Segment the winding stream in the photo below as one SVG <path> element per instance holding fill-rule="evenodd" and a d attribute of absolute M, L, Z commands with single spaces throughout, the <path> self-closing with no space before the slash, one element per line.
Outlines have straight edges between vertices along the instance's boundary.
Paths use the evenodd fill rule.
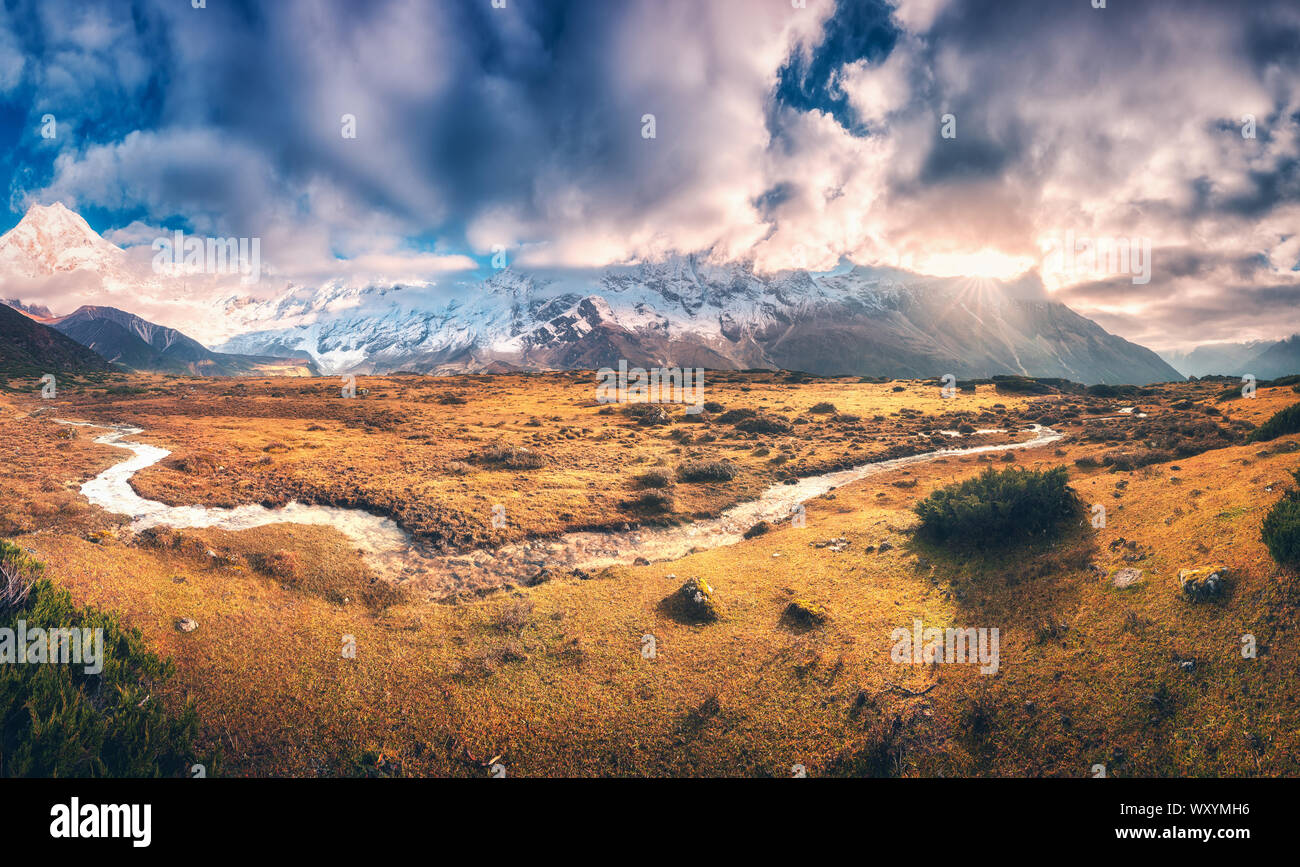
<path fill-rule="evenodd" d="M 356 509 L 293 503 L 273 509 L 254 504 L 225 509 L 200 506 L 172 506 L 140 497 L 129 484 L 134 474 L 168 457 L 167 449 L 124 439 L 144 432 L 139 428 L 57 420 L 61 424 L 109 430 L 94 442 L 125 449 L 133 455 L 82 485 L 81 492 L 94 504 L 109 512 L 131 517 L 133 532 L 156 526 L 240 530 L 278 523 L 330 526 L 349 536 L 380 576 L 403 581 L 417 579 L 419 584 L 438 596 L 526 581 L 544 568 L 563 571 L 632 563 L 639 558 L 653 561 L 678 559 L 694 551 L 738 543 L 746 530 L 761 520 L 774 523 L 789 519 L 797 506 L 841 486 L 880 473 L 941 458 L 1042 447 L 1060 439 L 1062 434 L 1036 424 L 1027 429 L 1034 437 L 1015 443 L 944 449 L 857 466 L 770 487 L 755 500 L 736 505 L 715 518 L 675 527 L 656 527 L 610 532 L 572 532 L 556 538 L 519 542 L 491 551 L 481 549 L 461 554 L 434 553 L 391 520 Z"/>

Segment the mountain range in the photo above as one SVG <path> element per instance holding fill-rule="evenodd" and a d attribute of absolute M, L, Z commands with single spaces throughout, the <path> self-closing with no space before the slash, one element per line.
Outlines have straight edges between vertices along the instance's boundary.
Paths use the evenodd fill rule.
<path fill-rule="evenodd" d="M 1225 375 L 1236 376 L 1251 374 L 1260 379 L 1272 379 L 1300 372 L 1300 333 L 1278 341 L 1263 340 L 1246 342 L 1207 344 L 1185 353 L 1165 353 L 1164 359 L 1181 372 L 1189 376 Z"/>
<path fill-rule="evenodd" d="M 213 348 L 115 307 L 89 304 L 62 318 L 30 305 L 27 314 L 130 369 L 221 375 L 278 372 L 277 368 L 307 373 L 446 373 L 583 368 L 618 365 L 796 369 L 812 373 L 907 377 L 1019 374 L 1066 378 L 1085 383 L 1146 383 L 1184 378 L 1154 352 L 1115 335 L 1048 296 L 1032 275 L 1016 281 L 930 277 L 892 268 L 846 266 L 825 275 L 796 270 L 763 275 L 744 263 L 717 263 L 700 256 L 677 256 L 662 262 L 584 270 L 498 270 L 485 279 L 452 285 L 359 285 L 335 279 L 313 287 L 290 286 L 263 299 L 238 291 L 207 300 L 213 320 L 230 324 L 237 335 Z M 105 297 L 156 300 L 181 294 L 180 289 L 95 233 L 80 216 L 56 203 L 32 208 L 15 228 L 0 238 L 0 276 L 32 288 L 47 280 L 94 279 Z M 58 303 L 36 291 L 44 304 Z"/>
<path fill-rule="evenodd" d="M 597 272 L 499 270 L 466 295 L 432 303 L 424 294 L 397 287 L 353 287 L 337 282 L 309 291 L 294 291 L 258 304 L 231 304 L 248 331 L 220 346 L 223 351 L 270 354 L 306 351 L 329 372 L 378 373 L 400 370 L 440 374 L 511 369 L 560 369 L 614 366 L 622 358 L 632 365 L 795 369 L 813 373 L 909 377 L 1020 374 L 1066 378 L 1087 383 L 1144 383 L 1184 378 L 1153 352 L 1109 333 L 1062 304 L 1040 297 L 1019 297 L 1026 287 L 983 280 L 927 278 L 897 269 L 854 267 L 823 276 L 797 271 L 762 276 L 743 264 L 714 265 L 695 257 L 679 257 L 660 263 L 606 268 Z"/>

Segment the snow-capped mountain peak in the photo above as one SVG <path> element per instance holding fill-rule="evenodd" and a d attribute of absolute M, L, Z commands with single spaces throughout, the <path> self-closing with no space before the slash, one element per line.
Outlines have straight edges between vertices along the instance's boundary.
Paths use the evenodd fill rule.
<path fill-rule="evenodd" d="M 0 266 L 28 277 L 36 277 L 82 269 L 97 271 L 118 271 L 123 267 L 124 250 L 101 238 L 82 217 L 59 202 L 47 206 L 33 205 L 16 226 L 0 238 Z"/>

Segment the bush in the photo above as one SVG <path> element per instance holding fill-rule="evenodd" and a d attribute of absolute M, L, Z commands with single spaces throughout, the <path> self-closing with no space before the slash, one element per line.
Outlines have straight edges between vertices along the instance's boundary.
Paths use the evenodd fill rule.
<path fill-rule="evenodd" d="M 0 540 L 0 613 L 23 605 L 27 599 L 34 584 L 40 579 L 43 567 L 23 552 L 21 548 Z"/>
<path fill-rule="evenodd" d="M 665 488 L 670 486 L 673 482 L 673 475 L 671 471 L 666 468 L 660 467 L 654 467 L 639 476 L 637 480 L 642 487 L 649 488 Z"/>
<path fill-rule="evenodd" d="M 677 469 L 677 473 L 680 480 L 687 482 L 730 481 L 738 474 L 738 468 L 734 464 L 724 461 L 692 461 L 681 464 Z"/>
<path fill-rule="evenodd" d="M 813 414 L 832 414 L 836 412 L 836 408 L 833 403 L 823 401 L 812 406 L 808 411 Z"/>
<path fill-rule="evenodd" d="M 1300 491 L 1292 490 L 1281 500 L 1273 506 L 1263 522 L 1261 536 L 1272 557 L 1281 565 L 1300 566 Z M 1294 471 L 1295 480 L 1300 484 L 1300 471 Z"/>
<path fill-rule="evenodd" d="M 743 420 L 734 425 L 735 429 L 742 432 L 764 434 L 787 433 L 793 430 L 792 425 L 783 419 L 771 416 L 757 415 L 755 417 Z"/>
<path fill-rule="evenodd" d="M 734 424 L 741 421 L 755 417 L 758 414 L 756 410 L 748 408 L 740 408 L 727 411 L 718 416 L 717 421 L 722 424 Z"/>
<path fill-rule="evenodd" d="M 650 512 L 662 513 L 674 511 L 676 503 L 672 492 L 660 490 L 646 490 L 625 504 L 628 508 Z"/>
<path fill-rule="evenodd" d="M 1014 468 L 999 472 L 990 467 L 981 475 L 935 491 L 915 506 L 914 510 L 921 520 L 920 534 L 936 541 L 953 541 L 965 543 L 995 544 L 1050 534 L 1058 530 L 1067 520 L 1081 515 L 1081 503 L 1074 491 L 1067 485 L 1068 475 L 1064 466 L 1041 472 Z"/>
<path fill-rule="evenodd" d="M 624 407 L 623 411 L 625 415 L 642 425 L 665 425 L 670 423 L 667 413 L 660 405 L 648 403 L 632 403 Z"/>
<path fill-rule="evenodd" d="M 1176 456 L 1170 452 L 1153 449 L 1143 449 L 1131 452 L 1113 452 L 1105 454 L 1101 460 L 1104 465 L 1118 471 L 1131 471 L 1157 463 L 1162 463 L 1174 460 Z"/>
<path fill-rule="evenodd" d="M 103 629 L 102 672 L 87 674 L 83 664 L 0 664 L 0 777 L 141 777 L 188 776 L 192 762 L 204 763 L 210 775 L 216 768 L 216 756 L 199 756 L 194 743 L 198 729 L 196 710 L 188 700 L 175 713 L 168 712 L 159 698 L 174 673 L 173 665 L 149 652 L 139 631 L 122 625 L 115 616 L 90 608 L 75 608 L 68 592 L 40 576 L 41 567 L 16 546 L 0 540 L 0 562 L 31 581 L 29 596 L 0 611 L 0 627 L 17 630 L 17 620 L 23 620 L 30 636 L 32 629 Z"/>
<path fill-rule="evenodd" d="M 1250 434 L 1248 438 L 1248 442 L 1258 442 L 1271 440 L 1283 435 L 1300 432 L 1300 402 L 1276 413 L 1262 425 Z"/>
<path fill-rule="evenodd" d="M 501 464 L 510 469 L 533 469 L 541 466 L 546 462 L 541 454 L 523 447 L 516 447 L 500 443 L 487 446 L 481 456 L 482 461 L 489 463 Z"/>
<path fill-rule="evenodd" d="M 518 470 L 533 469 L 543 466 L 545 462 L 543 455 L 536 451 L 521 447 L 513 450 L 503 461 L 504 465 L 509 468 Z"/>

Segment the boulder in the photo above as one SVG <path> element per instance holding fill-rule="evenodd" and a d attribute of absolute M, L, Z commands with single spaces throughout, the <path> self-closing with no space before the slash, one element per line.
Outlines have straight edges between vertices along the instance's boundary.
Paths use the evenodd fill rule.
<path fill-rule="evenodd" d="M 694 577 L 689 579 L 669 598 L 672 605 L 683 618 L 699 622 L 713 622 L 719 618 L 720 610 L 712 587 L 702 578 Z"/>
<path fill-rule="evenodd" d="M 1221 567 L 1203 567 L 1180 570 L 1178 577 L 1182 594 L 1188 601 L 1199 602 L 1216 600 L 1222 598 L 1226 592 L 1228 584 L 1228 574 L 1226 568 Z"/>

